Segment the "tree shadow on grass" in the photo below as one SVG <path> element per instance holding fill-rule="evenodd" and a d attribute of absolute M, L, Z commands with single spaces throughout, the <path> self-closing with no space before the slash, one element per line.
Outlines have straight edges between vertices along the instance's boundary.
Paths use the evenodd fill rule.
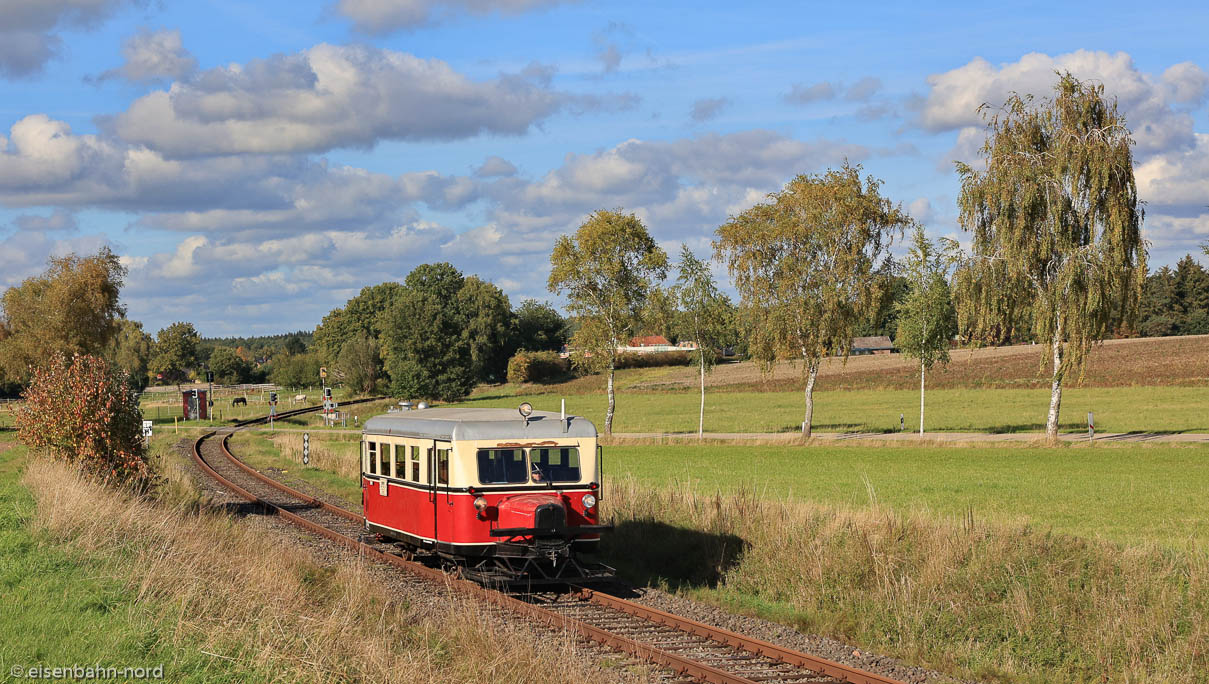
<path fill-rule="evenodd" d="M 684 587 L 716 587 L 727 571 L 736 565 L 750 544 L 736 535 L 712 533 L 678 527 L 650 520 L 630 520 L 616 523 L 613 531 L 602 536 L 600 561 L 617 568 L 620 576 L 638 586 L 659 585 L 665 583 L 672 590 Z"/>
<path fill-rule="evenodd" d="M 1046 428 L 1045 423 L 1039 422 L 1027 423 L 995 425 L 987 427 L 984 431 L 991 434 L 1005 434 L 1025 432 L 1044 432 Z M 1059 432 L 1081 431 L 1086 431 L 1087 427 L 1086 423 L 1078 421 L 1059 423 Z M 970 429 L 969 432 L 980 432 L 980 430 Z"/>

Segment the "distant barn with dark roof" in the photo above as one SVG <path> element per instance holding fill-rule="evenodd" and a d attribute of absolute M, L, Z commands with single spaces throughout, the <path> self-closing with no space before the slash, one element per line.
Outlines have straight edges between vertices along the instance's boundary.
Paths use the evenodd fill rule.
<path fill-rule="evenodd" d="M 868 336 L 864 337 L 856 337 L 852 339 L 851 351 L 851 355 L 888 354 L 896 351 L 890 338 L 886 336 Z"/>

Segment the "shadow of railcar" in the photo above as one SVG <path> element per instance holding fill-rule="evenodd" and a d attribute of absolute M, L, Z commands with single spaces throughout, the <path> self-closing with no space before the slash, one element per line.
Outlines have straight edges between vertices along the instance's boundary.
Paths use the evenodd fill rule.
<path fill-rule="evenodd" d="M 666 584 L 670 590 L 685 587 L 715 587 L 723 578 L 726 572 L 737 564 L 750 544 L 736 535 L 727 533 L 711 533 L 683 528 L 651 520 L 628 520 L 616 523 L 613 531 L 602 535 L 600 560 L 616 568 L 620 576 L 637 586 Z"/>

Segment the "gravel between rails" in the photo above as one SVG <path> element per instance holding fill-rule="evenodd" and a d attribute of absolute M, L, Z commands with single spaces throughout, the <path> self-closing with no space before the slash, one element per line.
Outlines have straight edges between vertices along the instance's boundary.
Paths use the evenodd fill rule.
<path fill-rule="evenodd" d="M 978 684 L 972 681 L 957 679 L 948 675 L 905 663 L 891 657 L 879 655 L 826 636 L 804 634 L 788 626 L 756 617 L 732 613 L 722 608 L 665 592 L 657 588 L 647 587 L 634 590 L 640 595 L 629 600 L 706 624 L 739 633 L 787 648 L 814 655 L 896 679 L 909 684 Z"/>

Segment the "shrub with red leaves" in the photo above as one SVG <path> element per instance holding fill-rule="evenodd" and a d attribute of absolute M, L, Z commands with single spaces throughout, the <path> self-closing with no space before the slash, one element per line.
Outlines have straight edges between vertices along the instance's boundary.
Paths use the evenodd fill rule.
<path fill-rule="evenodd" d="M 146 451 L 141 434 L 142 415 L 125 372 L 112 366 L 100 357 L 76 354 L 69 361 L 60 353 L 43 365 L 34 369 L 30 384 L 23 395 L 25 402 L 14 413 L 19 439 L 32 449 L 46 450 L 53 458 L 66 462 L 102 479 L 122 483 L 142 479 L 148 474 Z"/>

